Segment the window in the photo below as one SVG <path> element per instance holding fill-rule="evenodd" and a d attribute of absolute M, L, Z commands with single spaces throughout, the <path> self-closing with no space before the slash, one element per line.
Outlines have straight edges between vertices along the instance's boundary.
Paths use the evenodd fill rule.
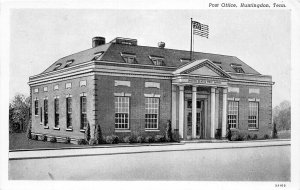
<path fill-rule="evenodd" d="M 87 81 L 85 80 L 82 81 L 81 80 L 79 85 L 81 86 L 79 87 L 86 86 L 87 85 Z"/>
<path fill-rule="evenodd" d="M 74 59 L 70 59 L 72 60 L 68 60 L 66 63 L 65 67 L 69 67 L 71 63 L 72 64 L 74 61 Z"/>
<path fill-rule="evenodd" d="M 41 106 L 40 108 L 40 123 L 42 126 L 43 121 L 42 108 Z"/>
<path fill-rule="evenodd" d="M 221 62 L 213 62 L 215 65 L 222 69 Z"/>
<path fill-rule="evenodd" d="M 159 106 L 159 98 L 145 98 L 145 106 L 146 110 L 145 117 L 145 129 L 156 129 L 158 128 L 158 124 Z"/>
<path fill-rule="evenodd" d="M 58 128 L 59 124 L 59 100 L 60 99 L 56 98 L 54 100 L 54 116 L 55 124 L 55 128 Z"/>
<path fill-rule="evenodd" d="M 159 66 L 164 66 L 165 65 L 164 62 L 164 58 L 162 57 L 149 56 L 152 61 L 154 65 Z"/>
<path fill-rule="evenodd" d="M 94 57 L 93 60 L 100 60 L 104 52 L 102 51 L 100 52 L 96 52 Z"/>
<path fill-rule="evenodd" d="M 48 87 L 44 87 L 43 90 L 45 92 L 49 91 L 48 90 Z"/>
<path fill-rule="evenodd" d="M 66 83 L 65 85 L 66 89 L 71 88 L 72 88 L 72 83 Z"/>
<path fill-rule="evenodd" d="M 58 85 L 54 85 L 53 89 L 56 90 L 60 89 L 59 88 L 59 86 Z"/>
<path fill-rule="evenodd" d="M 67 107 L 66 105 L 67 123 L 67 128 L 72 128 L 72 99 L 71 97 L 67 97 L 66 99 L 66 103 Z"/>
<path fill-rule="evenodd" d="M 38 100 L 35 100 L 34 103 L 34 112 L 37 117 L 38 114 Z"/>
<path fill-rule="evenodd" d="M 80 98 L 80 102 L 81 118 L 81 124 L 80 128 L 83 129 L 85 129 L 87 126 L 87 101 L 86 96 L 81 96 Z"/>
<path fill-rule="evenodd" d="M 115 97 L 115 128 L 118 129 L 129 129 L 129 97 Z"/>
<path fill-rule="evenodd" d="M 56 67 L 52 70 L 54 71 L 58 69 L 62 64 L 60 63 L 58 63 L 54 66 Z"/>
<path fill-rule="evenodd" d="M 249 129 L 258 129 L 258 109 L 259 103 L 257 102 L 249 102 L 249 110 L 248 121 L 248 125 Z"/>
<path fill-rule="evenodd" d="M 48 100 L 46 99 L 44 99 L 44 126 L 47 126 L 48 124 Z"/>
<path fill-rule="evenodd" d="M 228 128 L 238 128 L 238 112 L 239 102 L 237 101 L 228 101 Z"/>
<path fill-rule="evenodd" d="M 38 87 L 37 89 L 36 87 L 34 90 L 34 93 L 38 93 L 39 91 Z"/>
<path fill-rule="evenodd" d="M 234 70 L 235 72 L 240 73 L 245 73 L 244 70 L 243 70 L 241 65 L 239 64 L 231 64 L 231 66 Z"/>
<path fill-rule="evenodd" d="M 134 64 L 137 63 L 136 59 L 136 55 L 131 53 L 121 53 L 121 55 L 125 62 L 126 63 Z"/>

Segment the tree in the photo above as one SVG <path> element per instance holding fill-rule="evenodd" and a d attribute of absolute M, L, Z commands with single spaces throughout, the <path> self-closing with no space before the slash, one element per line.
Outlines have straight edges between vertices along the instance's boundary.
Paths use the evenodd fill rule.
<path fill-rule="evenodd" d="M 103 140 L 101 128 L 99 124 L 98 124 L 95 126 L 94 137 L 96 141 L 96 144 L 100 144 L 103 143 Z"/>
<path fill-rule="evenodd" d="M 91 136 L 90 133 L 90 125 L 88 122 L 85 132 L 85 139 L 88 144 L 89 141 Z"/>
<path fill-rule="evenodd" d="M 289 101 L 284 101 L 280 103 L 278 107 L 277 105 L 273 110 L 273 123 L 276 124 L 277 131 L 278 130 L 290 130 L 291 126 L 291 106 Z"/>
<path fill-rule="evenodd" d="M 16 95 L 15 95 L 12 101 L 9 105 L 9 124 L 10 132 L 25 132 L 29 124 L 30 118 L 30 98 L 22 94 L 18 94 Z"/>

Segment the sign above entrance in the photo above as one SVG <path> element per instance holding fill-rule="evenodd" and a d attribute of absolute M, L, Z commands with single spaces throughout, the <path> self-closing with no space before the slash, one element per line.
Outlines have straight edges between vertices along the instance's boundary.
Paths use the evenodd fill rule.
<path fill-rule="evenodd" d="M 227 86 L 227 82 L 221 80 L 215 79 L 211 79 L 195 78 L 175 78 L 177 79 L 173 79 L 173 83 L 176 84 L 192 84 L 197 85 L 214 86 Z"/>

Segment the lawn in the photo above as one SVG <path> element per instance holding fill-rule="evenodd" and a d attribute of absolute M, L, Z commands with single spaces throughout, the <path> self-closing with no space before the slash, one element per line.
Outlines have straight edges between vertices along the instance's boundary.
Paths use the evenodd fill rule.
<path fill-rule="evenodd" d="M 10 133 L 9 136 L 9 150 L 25 149 L 44 148 L 53 148 L 72 147 L 80 147 L 84 145 L 67 144 L 61 143 L 55 143 L 40 141 L 35 140 L 31 140 L 27 138 L 26 133 Z"/>

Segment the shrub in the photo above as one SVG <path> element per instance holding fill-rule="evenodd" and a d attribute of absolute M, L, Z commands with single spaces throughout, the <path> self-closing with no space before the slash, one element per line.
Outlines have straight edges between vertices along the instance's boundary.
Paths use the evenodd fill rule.
<path fill-rule="evenodd" d="M 112 143 L 114 144 L 118 144 L 119 142 L 119 137 L 115 135 L 112 135 L 113 141 Z"/>
<path fill-rule="evenodd" d="M 40 138 L 42 141 L 47 141 L 47 136 L 45 135 L 41 135 Z"/>
<path fill-rule="evenodd" d="M 123 138 L 123 142 L 126 143 L 130 143 L 130 136 L 126 136 Z"/>
<path fill-rule="evenodd" d="M 77 141 L 78 145 L 85 145 L 87 143 L 85 139 L 78 139 Z"/>
<path fill-rule="evenodd" d="M 97 144 L 105 143 L 104 142 L 101 129 L 100 125 L 98 125 L 100 124 L 96 125 L 95 129 L 95 133 L 94 137 L 96 141 Z"/>
<path fill-rule="evenodd" d="M 66 137 L 65 140 L 65 142 L 63 143 L 69 144 L 71 142 L 71 138 L 70 137 Z"/>
<path fill-rule="evenodd" d="M 90 142 L 89 141 L 91 137 L 90 132 L 90 126 L 88 122 L 86 129 L 85 130 L 85 138 L 86 142 Z"/>
<path fill-rule="evenodd" d="M 258 138 L 257 134 L 254 134 L 252 138 L 254 140 L 256 140 Z"/>
<path fill-rule="evenodd" d="M 172 136 L 172 129 L 171 122 L 169 119 L 167 123 L 166 136 L 166 141 L 171 142 L 173 141 Z"/>
<path fill-rule="evenodd" d="M 215 139 L 216 138 L 217 139 L 221 139 L 221 131 L 222 133 L 221 129 L 217 128 L 219 129 L 216 129 Z"/>
<path fill-rule="evenodd" d="M 30 139 L 32 138 L 31 131 L 31 126 L 28 126 L 27 133 L 27 138 Z"/>
<path fill-rule="evenodd" d="M 231 137 L 231 139 L 229 140 L 234 141 L 238 141 L 239 139 L 239 135 L 237 134 L 232 134 Z"/>
<path fill-rule="evenodd" d="M 138 143 L 142 143 L 145 142 L 145 138 L 142 136 L 138 136 L 136 140 Z"/>
<path fill-rule="evenodd" d="M 155 142 L 165 142 L 165 137 L 162 135 L 156 135 L 155 138 Z"/>
<path fill-rule="evenodd" d="M 243 136 L 243 140 L 247 140 L 251 139 L 251 138 L 250 134 L 246 134 Z"/>
<path fill-rule="evenodd" d="M 52 143 L 56 143 L 57 141 L 56 137 L 50 137 L 50 142 Z"/>
<path fill-rule="evenodd" d="M 172 135 L 172 142 L 180 142 L 179 133 L 177 129 L 175 130 L 174 128 L 174 133 Z"/>
<path fill-rule="evenodd" d="M 264 137 L 264 139 L 269 139 L 270 138 L 268 134 L 265 134 Z"/>
<path fill-rule="evenodd" d="M 107 144 L 112 144 L 114 139 L 113 138 L 112 136 L 106 136 L 106 140 L 105 138 Z"/>
<path fill-rule="evenodd" d="M 38 136 L 35 134 L 33 134 L 31 139 L 34 140 L 38 140 Z"/>
<path fill-rule="evenodd" d="M 272 138 L 278 138 L 277 127 L 276 129 L 276 124 L 275 122 L 273 127 L 272 134 Z"/>
<path fill-rule="evenodd" d="M 152 136 L 147 136 L 145 139 L 146 144 L 147 143 L 151 143 L 155 141 L 154 140 Z"/>
<path fill-rule="evenodd" d="M 96 145 L 97 144 L 95 139 L 90 139 L 89 141 L 89 145 Z"/>

